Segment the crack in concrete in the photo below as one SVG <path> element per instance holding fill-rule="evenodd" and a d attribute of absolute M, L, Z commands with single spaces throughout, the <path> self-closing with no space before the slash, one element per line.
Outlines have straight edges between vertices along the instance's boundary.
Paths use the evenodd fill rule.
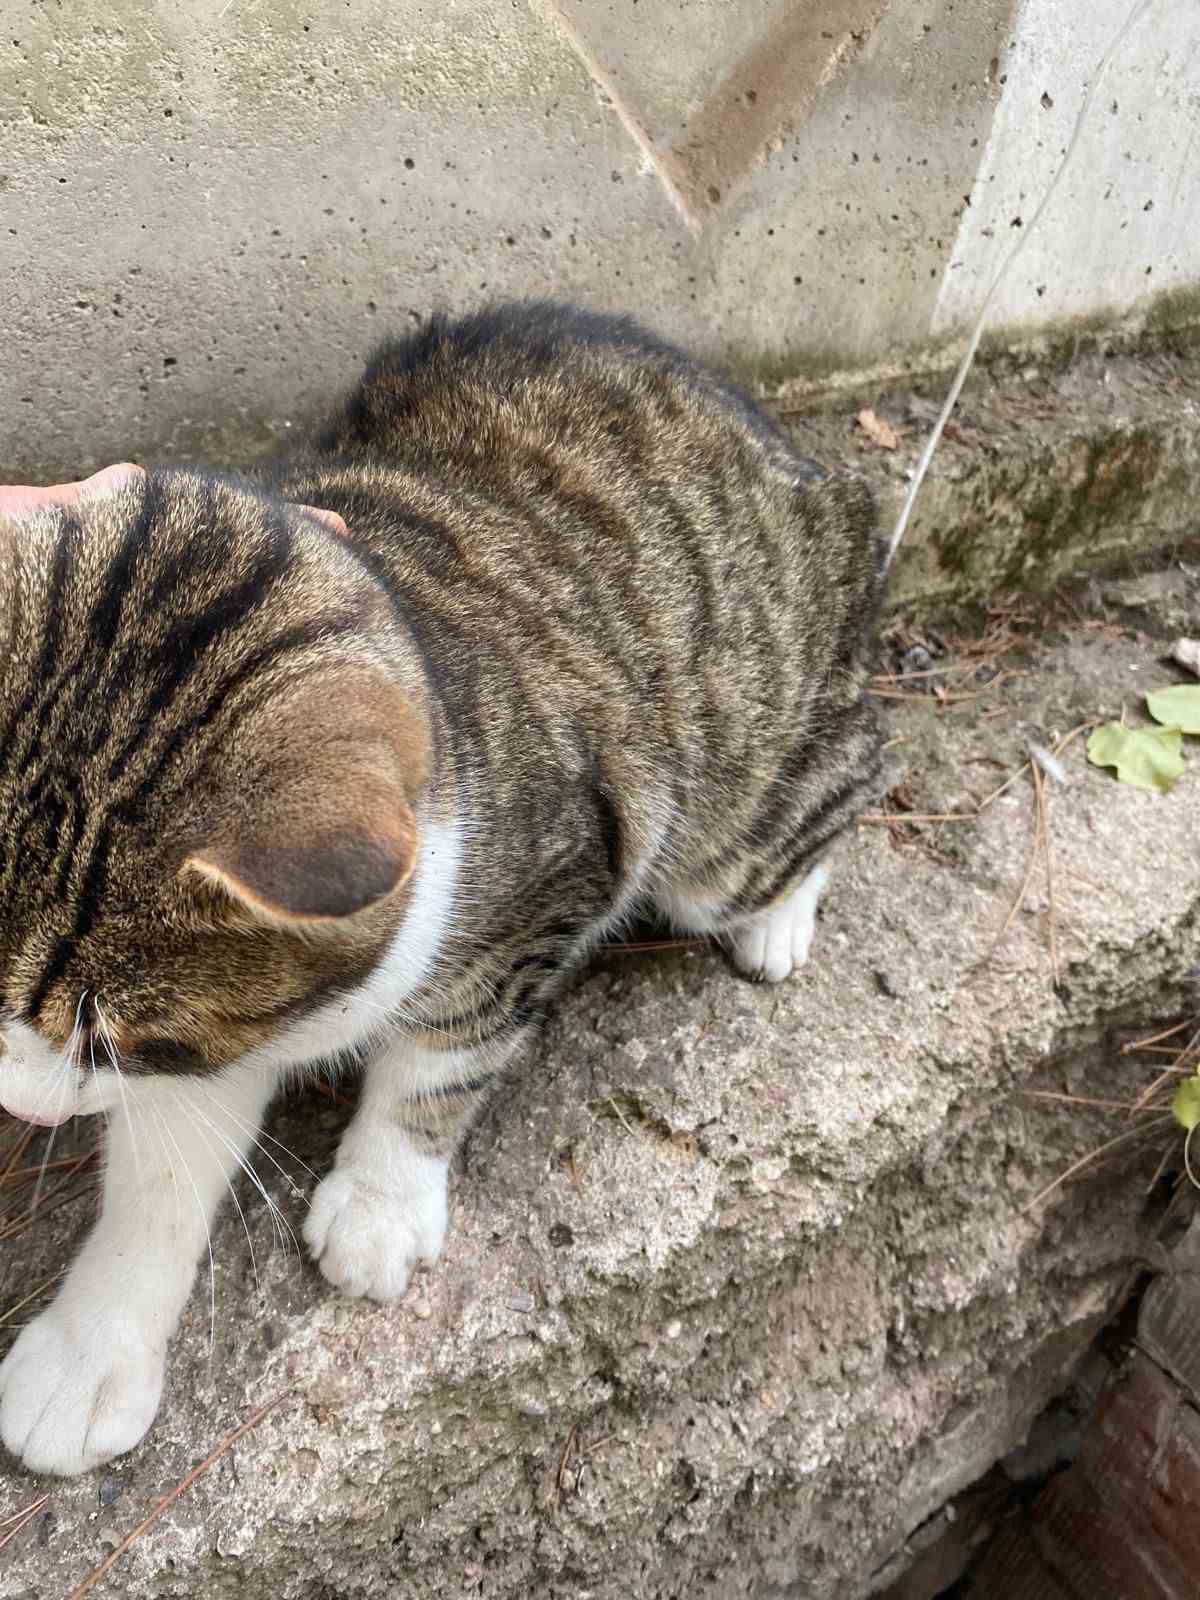
<path fill-rule="evenodd" d="M 670 150 L 656 143 L 611 75 L 557 0 L 530 0 L 530 7 L 559 32 L 585 70 L 605 104 L 611 108 L 659 182 L 669 202 L 693 234 L 697 234 L 731 187 L 760 161 L 772 145 L 862 51 L 888 9 L 889 0 L 827 0 L 827 27 L 808 10 L 789 10 L 763 32 L 733 64 L 679 132 Z"/>

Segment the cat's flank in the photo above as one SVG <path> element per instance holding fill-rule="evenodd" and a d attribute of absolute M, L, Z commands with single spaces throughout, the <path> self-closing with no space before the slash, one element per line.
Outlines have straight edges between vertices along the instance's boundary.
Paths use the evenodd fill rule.
<path fill-rule="evenodd" d="M 249 1154 L 270 1098 L 289 1067 L 352 1054 L 366 1068 L 361 1103 L 305 1221 L 305 1237 L 329 1282 L 353 1295 L 400 1296 L 416 1263 L 437 1258 L 447 1225 L 447 1162 L 493 1078 L 589 946 L 639 908 L 720 937 L 748 976 L 780 981 L 807 955 L 827 846 L 870 795 L 879 769 L 877 732 L 863 690 L 882 572 L 868 493 L 854 479 L 820 474 L 739 392 L 624 321 L 534 304 L 443 322 L 381 350 L 349 400 L 307 448 L 249 478 L 122 467 L 55 490 L 0 489 L 0 1104 L 44 1124 L 101 1111 L 109 1122 L 102 1212 L 55 1302 L 20 1334 L 0 1369 L 0 1436 L 30 1469 L 75 1474 L 137 1444 L 157 1411 L 167 1348 L 222 1192 Z"/>

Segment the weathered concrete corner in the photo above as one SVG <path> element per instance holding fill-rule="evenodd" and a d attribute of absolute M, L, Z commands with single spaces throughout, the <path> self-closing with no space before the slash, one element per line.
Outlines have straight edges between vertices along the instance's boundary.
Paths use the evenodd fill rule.
<path fill-rule="evenodd" d="M 1029 1210 L 1043 1186 L 1125 1124 L 1108 1113 L 1027 1096 L 1030 1088 L 1126 1100 L 1148 1077 L 1104 1041 L 1111 1023 L 1152 1023 L 1196 1001 L 1186 976 L 1200 960 L 1199 764 L 1164 798 L 1124 788 L 1085 764 L 1079 739 L 1065 752 L 1070 784 L 1050 790 L 1059 986 L 1051 984 L 1044 876 L 1002 932 L 1029 865 L 1034 829 L 1028 779 L 1017 782 L 972 824 L 947 825 L 900 850 L 885 827 L 865 824 L 845 850 L 809 969 L 782 989 L 747 987 L 707 950 L 605 956 L 579 983 L 471 1140 L 455 1186 L 454 1230 L 444 1263 L 394 1310 L 338 1300 L 305 1264 L 272 1248 L 270 1222 L 254 1190 L 240 1194 L 254 1250 L 231 1212 L 216 1236 L 215 1330 L 202 1286 L 176 1343 L 165 1411 L 146 1445 L 96 1478 L 61 1485 L 0 1473 L 0 1520 L 45 1488 L 48 1508 L 4 1554 L 2 1600 L 65 1595 L 186 1471 L 263 1401 L 280 1403 L 137 1542 L 96 1594 L 350 1600 L 373 1595 L 538 1600 L 713 1594 L 797 1600 L 860 1596 L 913 1528 L 1014 1444 L 1105 1317 L 1153 1233 L 1145 1188 L 1163 1147 L 1139 1146 Z M 1028 738 L 1050 745 L 1086 718 L 1115 713 L 1160 674 L 1155 640 L 1081 630 L 994 694 L 1004 718 L 984 718 L 988 701 L 939 714 L 932 700 L 901 707 L 893 758 L 922 812 L 961 808 L 1020 764 Z M 341 1111 L 311 1097 L 285 1106 L 272 1131 L 315 1169 L 328 1157 Z M 4 1288 L 7 1304 L 60 1267 L 67 1242 L 54 1221 L 21 1242 Z M 304 1168 L 275 1151 L 295 1187 L 264 1158 L 260 1176 L 295 1225 Z"/>
<path fill-rule="evenodd" d="M 1129 11 L 1128 0 L 926 0 L 922 8 L 863 0 L 660 0 L 635 6 L 603 0 L 270 0 L 108 0 L 104 6 L 12 4 L 0 40 L 0 323 L 5 341 L 5 382 L 0 394 L 0 481 L 57 481 L 128 457 L 230 460 L 273 440 L 352 380 L 373 342 L 439 309 L 465 309 L 487 298 L 550 293 L 643 315 L 667 334 L 740 371 L 780 377 L 894 361 L 965 336 L 998 264 L 1050 183 L 1099 59 Z M 1082 318 L 1151 313 L 1166 293 L 1195 305 L 1200 266 L 1193 68 L 1200 27 L 1194 0 L 1162 0 L 1125 39 L 1078 144 L 1076 161 L 993 308 L 992 327 L 1024 336 Z"/>

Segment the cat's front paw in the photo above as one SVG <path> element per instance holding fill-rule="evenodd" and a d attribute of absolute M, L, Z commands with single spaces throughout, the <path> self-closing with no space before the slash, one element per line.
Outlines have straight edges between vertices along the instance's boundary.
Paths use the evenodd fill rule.
<path fill-rule="evenodd" d="M 92 1316 L 53 1305 L 22 1331 L 0 1368 L 0 1437 L 7 1449 L 32 1471 L 70 1476 L 85 1472 L 136 1446 L 146 1434 L 159 1408 L 166 1356 L 139 1338 L 126 1319 L 114 1319 L 96 1307 Z"/>
<path fill-rule="evenodd" d="M 818 864 L 784 899 L 735 928 L 728 937 L 729 950 L 735 963 L 744 974 L 756 981 L 780 983 L 807 962 L 814 933 L 817 905 L 828 878 L 828 869 Z"/>
<path fill-rule="evenodd" d="M 398 1175 L 393 1171 L 385 1175 L 350 1165 L 336 1169 L 317 1186 L 303 1231 L 307 1243 L 327 1281 L 348 1295 L 386 1301 L 403 1296 L 416 1263 L 432 1264 L 441 1253 L 447 1226 L 447 1162 L 411 1151 Z"/>

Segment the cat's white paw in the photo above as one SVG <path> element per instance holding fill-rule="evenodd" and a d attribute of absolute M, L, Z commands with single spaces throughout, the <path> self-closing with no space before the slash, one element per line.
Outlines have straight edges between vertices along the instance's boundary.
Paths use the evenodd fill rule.
<path fill-rule="evenodd" d="M 441 1253 L 447 1226 L 447 1162 L 413 1151 L 406 1154 L 401 1169 L 382 1175 L 350 1165 L 336 1169 L 317 1186 L 303 1231 L 305 1238 L 327 1281 L 348 1295 L 383 1300 L 398 1299 L 405 1291 L 416 1263 L 432 1264 Z"/>
<path fill-rule="evenodd" d="M 737 966 L 749 977 L 774 983 L 782 981 L 807 961 L 815 928 L 816 909 L 823 889 L 828 879 L 828 868 L 818 864 L 801 882 L 788 897 L 731 931 L 727 936 L 730 952 Z"/>
<path fill-rule="evenodd" d="M 125 1318 L 114 1318 L 95 1307 L 93 1316 L 53 1305 L 21 1332 L 0 1368 L 0 1437 L 7 1449 L 32 1471 L 70 1476 L 85 1472 L 136 1446 L 146 1434 L 158 1410 L 163 1385 L 165 1353 L 141 1340 Z"/>

